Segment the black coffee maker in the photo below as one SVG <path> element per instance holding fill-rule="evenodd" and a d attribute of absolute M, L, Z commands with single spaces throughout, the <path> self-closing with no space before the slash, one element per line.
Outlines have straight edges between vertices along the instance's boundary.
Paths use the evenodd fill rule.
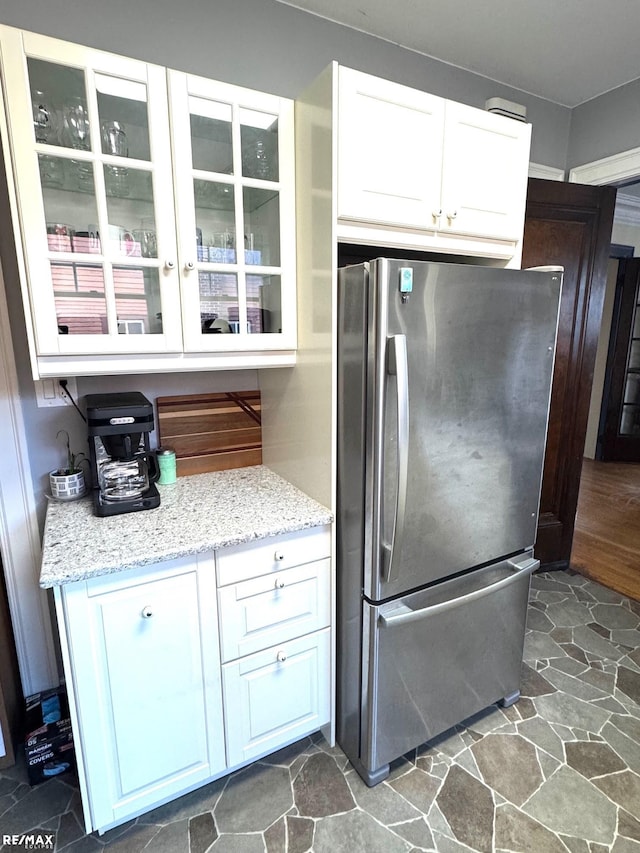
<path fill-rule="evenodd" d="M 93 394 L 85 396 L 91 463 L 95 515 L 106 516 L 158 507 L 160 503 L 160 496 L 155 485 L 159 472 L 156 458 L 149 445 L 149 434 L 154 428 L 153 406 L 145 396 L 137 391 L 106 394 Z"/>

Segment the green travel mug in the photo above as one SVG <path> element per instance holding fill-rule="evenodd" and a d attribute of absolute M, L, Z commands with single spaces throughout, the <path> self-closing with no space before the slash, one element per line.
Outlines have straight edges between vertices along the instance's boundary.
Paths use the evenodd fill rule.
<path fill-rule="evenodd" d="M 158 481 L 158 485 L 165 485 L 175 483 L 177 478 L 176 467 L 176 455 L 173 449 L 165 447 L 161 447 L 157 449 L 156 454 L 158 460 L 160 475 Z"/>

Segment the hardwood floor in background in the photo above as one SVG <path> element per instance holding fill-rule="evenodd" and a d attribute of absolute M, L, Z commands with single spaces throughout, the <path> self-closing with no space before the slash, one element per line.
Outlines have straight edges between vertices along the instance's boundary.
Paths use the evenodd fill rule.
<path fill-rule="evenodd" d="M 571 568 L 589 578 L 630 597 L 640 601 L 640 464 L 600 462 L 584 458 L 571 556 Z"/>

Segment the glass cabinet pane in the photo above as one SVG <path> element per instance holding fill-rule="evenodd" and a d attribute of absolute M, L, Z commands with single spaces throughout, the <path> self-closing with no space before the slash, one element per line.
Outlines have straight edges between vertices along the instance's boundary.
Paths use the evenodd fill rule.
<path fill-rule="evenodd" d="M 242 175 L 249 178 L 272 181 L 279 181 L 278 156 L 278 121 L 276 116 L 247 109 L 240 109 L 240 123 L 242 159 Z"/>
<path fill-rule="evenodd" d="M 91 146 L 87 96 L 84 72 L 80 69 L 73 68 L 30 57 L 27 61 L 33 117 L 34 137 L 37 143 L 89 151 Z"/>
<path fill-rule="evenodd" d="M 101 251 L 97 226 L 97 211 L 93 167 L 92 163 L 39 154 L 38 157 L 47 234 L 47 245 L 50 252 L 88 252 L 94 254 Z"/>
<path fill-rule="evenodd" d="M 162 315 L 158 269 L 120 266 L 113 269 L 118 329 L 119 334 L 162 334 Z"/>
<path fill-rule="evenodd" d="M 245 234 L 244 238 L 245 248 L 245 263 L 250 265 L 280 266 L 280 223 L 279 204 L 280 200 L 278 191 L 251 187 L 243 187 L 243 203 Z"/>
<path fill-rule="evenodd" d="M 157 246 L 155 226 L 155 214 L 152 176 L 150 172 L 104 165 L 104 174 L 107 202 L 109 247 L 112 253 L 134 257 L 157 257 Z"/>
<path fill-rule="evenodd" d="M 142 83 L 124 80 L 102 74 L 95 75 L 100 126 L 101 149 L 103 154 L 115 157 L 129 158 L 150 161 L 150 145 L 148 111 L 147 104 L 148 98 L 146 86 Z"/>
<path fill-rule="evenodd" d="M 196 235 L 197 257 L 199 261 L 218 263 L 236 263 L 235 191 L 233 184 L 194 179 L 194 193 L 196 216 Z"/>
<path fill-rule="evenodd" d="M 264 275 L 248 274 L 246 278 L 247 284 L 247 331 L 252 334 L 263 333 L 282 333 L 282 314 L 281 279 L 279 275 Z"/>
<path fill-rule="evenodd" d="M 102 335 L 108 333 L 107 310 L 103 269 L 98 265 L 67 263 L 51 263 L 51 269 L 55 300 L 56 313 L 59 333 L 65 335 L 83 334 Z"/>
<path fill-rule="evenodd" d="M 201 332 L 205 334 L 214 334 L 238 332 L 239 304 L 237 275 L 233 273 L 207 272 L 199 271 L 200 310 Z"/>
<path fill-rule="evenodd" d="M 192 157 L 192 165 L 195 170 L 214 172 L 220 174 L 233 174 L 232 124 L 232 109 L 229 105 L 190 96 L 189 101 Z"/>

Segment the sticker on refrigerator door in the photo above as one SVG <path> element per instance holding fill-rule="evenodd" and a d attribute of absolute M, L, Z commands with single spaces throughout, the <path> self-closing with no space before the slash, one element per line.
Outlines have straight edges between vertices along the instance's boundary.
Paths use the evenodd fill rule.
<path fill-rule="evenodd" d="M 409 296 L 413 289 L 413 268 L 401 267 L 399 270 L 399 289 L 402 296 L 402 303 L 407 303 Z"/>

